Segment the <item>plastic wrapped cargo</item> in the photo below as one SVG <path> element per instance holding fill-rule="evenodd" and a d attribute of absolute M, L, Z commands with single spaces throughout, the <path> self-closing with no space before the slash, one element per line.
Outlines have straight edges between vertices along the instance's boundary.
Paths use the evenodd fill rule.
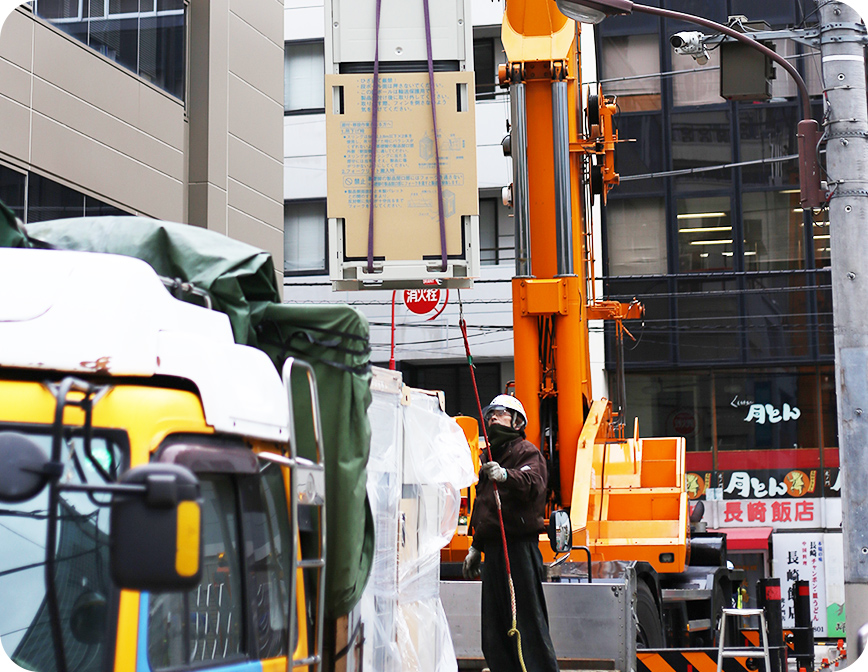
<path fill-rule="evenodd" d="M 363 671 L 400 672 L 403 668 L 398 642 L 397 622 L 398 600 L 398 548 L 401 494 L 402 490 L 402 385 L 400 373 L 374 368 L 372 375 L 372 402 L 368 410 L 372 432 L 371 447 L 367 469 L 367 492 L 373 515 L 376 541 L 370 578 L 359 605 L 360 617 L 365 629 L 364 636 Z M 347 669 L 356 669 L 354 665 Z"/>
<path fill-rule="evenodd" d="M 448 625 L 439 597 L 439 577 L 440 551 L 451 539 L 457 526 L 460 502 L 460 490 L 477 482 L 468 443 L 462 429 L 442 411 L 439 394 L 406 388 L 403 412 L 404 457 L 398 571 L 398 642 L 404 669 L 422 672 L 445 672 L 458 669 Z"/>

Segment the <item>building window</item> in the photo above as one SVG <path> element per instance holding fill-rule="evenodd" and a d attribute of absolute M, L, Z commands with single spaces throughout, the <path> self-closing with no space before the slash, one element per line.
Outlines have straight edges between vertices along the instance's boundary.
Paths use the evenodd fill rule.
<path fill-rule="evenodd" d="M 695 272 L 733 269 L 733 229 L 730 200 L 729 196 L 677 199 L 677 241 L 679 253 L 679 272 Z"/>
<path fill-rule="evenodd" d="M 662 178 L 626 179 L 633 176 L 648 175 L 665 171 L 667 166 L 663 149 L 662 114 L 618 114 L 617 119 L 619 137 L 623 142 L 619 143 L 615 152 L 615 167 L 621 178 L 621 182 L 613 194 L 617 198 L 633 194 L 661 193 L 666 189 Z"/>
<path fill-rule="evenodd" d="M 707 63 L 701 66 L 689 55 L 672 55 L 672 70 L 678 72 L 672 79 L 673 102 L 674 106 L 693 106 L 719 104 L 725 102 L 720 96 L 720 50 L 709 51 L 709 59 Z"/>
<path fill-rule="evenodd" d="M 672 170 L 681 170 L 702 168 L 710 169 L 678 176 L 674 177 L 675 191 L 692 191 L 713 189 L 731 189 L 733 181 L 733 169 L 711 169 L 715 166 L 725 165 L 733 162 L 732 135 L 729 112 L 724 110 L 712 111 L 711 110 L 680 113 L 671 115 Z"/>
<path fill-rule="evenodd" d="M 716 464 L 708 463 L 711 469 L 750 469 L 753 461 L 762 461 L 765 468 L 794 468 L 793 460 L 801 458 L 804 464 L 820 465 L 820 448 L 836 450 L 834 375 L 830 367 L 805 367 L 801 368 L 739 369 L 728 371 L 696 371 L 626 374 L 627 412 L 639 418 L 639 425 L 648 436 L 684 436 L 688 451 L 708 452 L 719 451 Z M 745 453 L 761 450 L 762 457 L 750 459 Z M 769 451 L 782 451 L 780 459 Z"/>
<path fill-rule="evenodd" d="M 736 281 L 727 279 L 708 280 L 681 280 L 676 283 L 676 337 L 678 345 L 678 357 L 680 362 L 712 362 L 735 361 L 742 357 L 741 320 L 739 310 L 739 298 Z"/>
<path fill-rule="evenodd" d="M 33 670 L 57 670 L 53 647 L 47 643 L 51 638 L 44 579 L 46 558 L 45 545 L 49 514 L 57 517 L 57 536 L 54 573 L 61 631 L 71 669 L 81 672 L 99 672 L 113 666 L 114 642 L 94 606 L 101 597 L 106 606 L 115 604 L 117 592 L 110 575 L 109 510 L 92 494 L 68 489 L 60 492 L 52 511 L 47 488 L 25 502 L 3 504 L 0 510 L 0 593 L 4 596 L 0 624 L 3 649 L 17 666 Z M 127 449 L 108 437 L 93 436 L 89 458 L 85 453 L 80 433 L 69 434 L 63 453 L 64 484 L 72 487 L 106 485 L 104 466 L 114 481 L 119 465 L 126 462 Z M 47 454 L 51 454 L 52 436 L 33 432 L 35 426 L 5 425 L 3 431 L 25 432 Z"/>
<path fill-rule="evenodd" d="M 285 114 L 312 113 L 323 113 L 325 108 L 324 99 L 324 43 L 322 40 L 285 42 L 284 75 Z"/>
<path fill-rule="evenodd" d="M 288 274 L 306 274 L 323 273 L 327 272 L 326 259 L 326 200 L 313 200 L 311 201 L 289 201 L 284 204 L 284 271 Z"/>
<path fill-rule="evenodd" d="M 494 99 L 498 92 L 506 90 L 499 88 L 498 69 L 500 65 L 506 63 L 506 57 L 500 37 L 496 34 L 488 35 L 484 33 L 494 28 L 484 29 L 476 29 L 473 43 L 474 53 L 474 61 L 476 100 L 487 100 Z M 501 27 L 497 27 L 498 32 Z"/>
<path fill-rule="evenodd" d="M 0 164 L 0 199 L 13 213 L 17 218 L 23 221 L 25 220 L 25 212 L 26 174 L 13 170 Z"/>
<path fill-rule="evenodd" d="M 480 261 L 482 265 L 494 265 L 514 261 L 514 232 L 509 210 L 499 198 L 480 198 L 479 207 Z"/>
<path fill-rule="evenodd" d="M 786 191 L 749 193 L 744 194 L 742 200 L 742 213 L 744 244 L 744 260 L 745 270 L 752 271 L 781 270 L 804 268 L 804 251 L 805 241 L 803 215 L 799 202 L 798 190 Z"/>
<path fill-rule="evenodd" d="M 129 215 L 125 211 L 79 192 L 71 188 L 39 175 L 31 173 L 27 179 L 27 202 L 26 217 L 21 217 L 25 223 L 32 223 L 50 220 L 89 216 L 118 215 Z"/>
<path fill-rule="evenodd" d="M 32 0 L 36 14 L 105 56 L 181 100 L 185 98 L 186 48 L 186 6 L 184 0 Z"/>
<path fill-rule="evenodd" d="M 199 474 L 202 498 L 202 530 L 203 540 L 202 577 L 200 585 L 188 592 L 151 592 L 148 608 L 148 657 L 151 667 L 156 670 L 183 666 L 200 660 L 219 661 L 237 658 L 246 651 L 244 626 L 245 602 L 242 586 L 244 576 L 241 557 L 242 548 L 238 540 L 238 524 L 237 497 L 232 477 L 225 474 Z M 249 609 L 256 601 L 249 600 Z"/>
<path fill-rule="evenodd" d="M 813 237 L 815 268 L 829 268 L 831 263 L 830 254 L 831 250 L 830 245 L 830 233 L 829 214 L 828 209 L 825 209 L 813 215 Z"/>
<path fill-rule="evenodd" d="M 616 94 L 619 107 L 622 112 L 658 110 L 661 108 L 661 90 L 659 48 L 658 34 L 637 34 L 602 38 L 602 80 L 604 94 Z"/>
<path fill-rule="evenodd" d="M 609 201 L 605 212 L 606 216 L 607 249 L 609 265 L 607 274 L 614 276 L 664 274 L 667 272 L 666 225 L 664 202 L 662 198 L 637 199 L 620 199 Z"/>
<path fill-rule="evenodd" d="M 739 161 L 765 160 L 767 163 L 744 166 L 742 170 L 742 180 L 747 186 L 773 186 L 798 185 L 798 163 L 796 159 L 785 161 L 775 160 L 798 153 L 795 130 L 798 122 L 797 111 L 795 105 L 771 106 L 741 105 L 739 111 Z"/>

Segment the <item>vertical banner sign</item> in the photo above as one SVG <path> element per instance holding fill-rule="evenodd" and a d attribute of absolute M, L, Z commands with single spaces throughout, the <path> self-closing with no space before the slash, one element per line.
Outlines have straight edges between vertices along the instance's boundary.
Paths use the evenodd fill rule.
<path fill-rule="evenodd" d="M 782 622 L 784 629 L 794 627 L 794 582 L 800 580 L 809 582 L 811 600 L 811 619 L 815 636 L 827 637 L 826 564 L 827 560 L 826 553 L 825 535 L 821 533 L 792 534 L 776 533 L 772 535 L 773 543 L 773 575 L 781 580 L 782 603 Z"/>
<path fill-rule="evenodd" d="M 843 533 L 826 533 L 824 537 L 825 547 L 824 546 L 826 567 L 827 631 L 826 637 L 838 639 L 846 636 L 845 626 L 844 581 L 842 569 L 844 565 L 843 556 Z"/>

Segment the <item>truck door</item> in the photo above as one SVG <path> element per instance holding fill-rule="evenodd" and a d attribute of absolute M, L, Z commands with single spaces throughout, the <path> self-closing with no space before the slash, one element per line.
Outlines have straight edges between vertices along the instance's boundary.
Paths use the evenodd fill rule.
<path fill-rule="evenodd" d="M 143 593 L 141 603 L 137 672 L 158 672 L 162 670 L 201 669 L 230 666 L 233 672 L 286 669 L 286 657 L 297 647 L 298 631 L 290 628 L 290 608 L 294 545 L 283 466 L 261 460 L 242 441 L 222 440 L 219 444 L 201 439 L 195 443 L 187 438 L 161 449 L 159 459 L 188 466 L 199 478 L 204 502 L 202 524 L 203 536 L 202 579 L 199 585 L 187 592 Z"/>

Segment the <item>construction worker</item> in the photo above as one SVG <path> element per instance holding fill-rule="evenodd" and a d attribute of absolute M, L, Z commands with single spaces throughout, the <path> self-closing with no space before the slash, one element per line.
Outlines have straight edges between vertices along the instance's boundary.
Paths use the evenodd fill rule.
<path fill-rule="evenodd" d="M 538 545 L 538 534 L 544 530 L 544 511 L 546 498 L 547 468 L 545 459 L 537 448 L 525 438 L 526 413 L 520 401 L 511 395 L 497 395 L 483 411 L 492 460 L 482 463 L 470 525 L 474 540 L 462 566 L 465 578 L 482 577 L 482 651 L 491 672 L 523 672 L 521 659 L 527 672 L 558 672 L 557 662 L 549 632 L 547 611 L 542 586 L 544 567 Z M 499 493 L 510 566 L 508 574 L 504 556 L 502 536 L 494 489 L 495 482 Z M 509 587 L 510 573 L 514 588 L 516 621 L 519 637 L 513 631 L 513 611 Z"/>

